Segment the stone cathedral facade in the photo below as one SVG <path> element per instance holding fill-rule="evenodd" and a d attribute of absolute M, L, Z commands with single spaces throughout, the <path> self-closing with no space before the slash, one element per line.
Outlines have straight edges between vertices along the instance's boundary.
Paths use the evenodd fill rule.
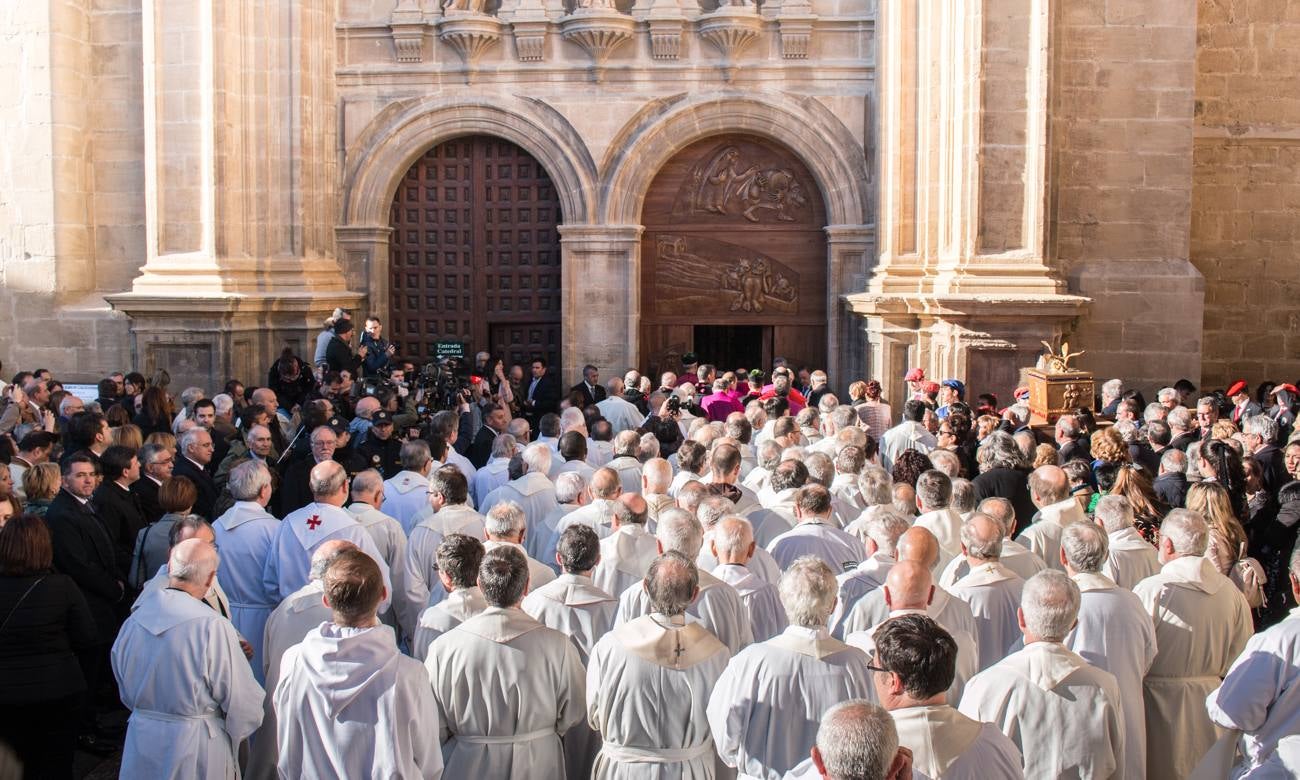
<path fill-rule="evenodd" d="M 625 0 L 39 0 L 0 8 L 0 128 L 8 148 L 0 158 L 0 305 L 5 369 L 48 364 L 62 377 L 92 380 L 113 369 L 167 367 L 181 385 L 257 379 L 286 344 L 305 351 L 334 306 L 378 314 L 403 353 L 421 361 L 448 338 L 515 359 L 547 354 L 572 379 L 581 367 L 671 369 L 686 350 L 726 365 L 767 365 L 775 355 L 828 369 L 836 386 L 871 373 L 900 398 L 906 367 L 965 378 L 972 386 L 1006 393 L 1048 340 L 1067 338 L 1087 368 L 1154 387 L 1184 376 L 1213 382 L 1247 369 L 1294 379 L 1300 316 L 1290 312 L 1298 225 L 1296 69 L 1266 56 L 1297 41 L 1300 3 L 1174 0 Z M 1275 326 L 1278 349 L 1247 350 L 1232 335 Z M 1277 181 L 1267 194 L 1243 200 L 1261 178 Z"/>

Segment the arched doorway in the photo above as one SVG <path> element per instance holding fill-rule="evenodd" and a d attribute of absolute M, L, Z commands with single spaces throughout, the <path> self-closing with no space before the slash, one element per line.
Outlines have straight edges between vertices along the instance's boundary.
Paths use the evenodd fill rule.
<path fill-rule="evenodd" d="M 539 354 L 558 366 L 560 342 L 560 200 L 547 172 L 527 151 L 504 139 L 478 135 L 453 139 L 431 148 L 410 167 L 397 188 L 390 212 L 389 332 L 403 355 L 425 361 L 434 355 L 438 341 L 461 341 L 470 352 L 487 351 L 510 362 L 524 363 Z"/>
<path fill-rule="evenodd" d="M 641 283 L 641 364 L 655 373 L 678 369 L 683 352 L 694 351 L 701 361 L 727 368 L 769 368 L 774 357 L 783 356 L 794 365 L 825 367 L 827 338 L 825 209 L 817 184 L 803 163 L 784 146 L 758 136 L 728 135 L 702 139 L 679 152 L 658 172 L 644 200 Z"/>

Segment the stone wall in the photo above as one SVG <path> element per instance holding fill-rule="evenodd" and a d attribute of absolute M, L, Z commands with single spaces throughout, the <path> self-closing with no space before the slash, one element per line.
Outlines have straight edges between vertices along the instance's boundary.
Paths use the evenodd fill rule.
<path fill-rule="evenodd" d="M 1295 382 L 1300 373 L 1300 276 L 1297 258 L 1300 253 L 1300 0 L 1201 0 L 1199 4 L 1193 202 L 1190 257 L 1206 279 L 1205 348 L 1202 377 L 1206 387 L 1222 386 L 1238 378 Z"/>

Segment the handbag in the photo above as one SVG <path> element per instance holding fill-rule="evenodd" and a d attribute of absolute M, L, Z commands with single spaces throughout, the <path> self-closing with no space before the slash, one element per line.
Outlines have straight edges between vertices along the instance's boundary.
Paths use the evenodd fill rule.
<path fill-rule="evenodd" d="M 0 635 L 2 635 L 4 630 L 18 609 L 33 591 L 46 577 L 42 576 L 34 582 L 29 587 L 17 601 L 11 609 L 3 622 L 0 622 Z"/>

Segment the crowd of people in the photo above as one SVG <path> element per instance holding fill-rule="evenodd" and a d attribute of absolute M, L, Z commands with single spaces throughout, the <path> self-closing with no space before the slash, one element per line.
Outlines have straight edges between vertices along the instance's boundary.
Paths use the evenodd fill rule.
<path fill-rule="evenodd" d="M 336 310 L 309 360 L 285 350 L 262 383 L 232 379 L 221 388 L 172 388 L 166 372 L 106 376 L 92 401 L 67 392 L 49 371 L 20 372 L 3 388 L 0 427 L 0 593 L 0 738 L 29 777 L 71 777 L 75 751 L 121 756 L 121 777 L 778 778 L 1091 778 L 1284 777 L 1300 767 L 1300 554 L 1300 434 L 1292 435 L 1298 390 L 1290 383 L 1201 394 L 1186 379 L 1159 391 L 1153 401 L 1111 379 L 1094 404 L 1036 426 L 1021 388 L 1005 408 L 989 393 L 970 401 L 963 381 L 907 374 L 908 397 L 885 400 L 879 380 L 853 381 L 840 396 L 825 373 L 776 361 L 770 372 L 718 369 L 687 354 L 681 370 L 652 379 L 632 370 L 604 382 L 594 365 L 568 390 L 544 359 L 514 367 L 480 353 L 464 385 L 434 387 L 383 338 L 381 320 L 371 316 L 354 351 L 350 316 Z M 125 734 L 110 727 L 112 709 L 131 711 Z"/>

